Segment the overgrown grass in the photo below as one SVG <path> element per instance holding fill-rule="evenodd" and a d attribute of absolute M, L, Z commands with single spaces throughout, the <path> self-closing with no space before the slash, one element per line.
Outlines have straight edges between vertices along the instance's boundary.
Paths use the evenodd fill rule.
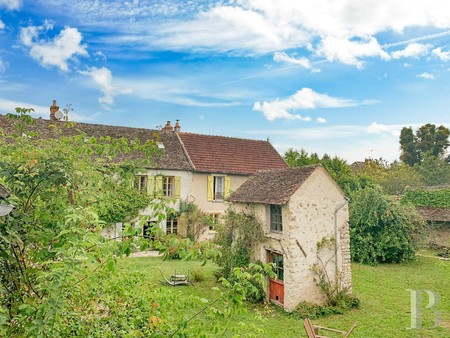
<path fill-rule="evenodd" d="M 375 267 L 353 264 L 353 272 L 354 294 L 362 301 L 359 310 L 352 310 L 344 315 L 331 316 L 312 321 L 313 323 L 339 329 L 349 329 L 354 322 L 359 323 L 352 337 L 399 337 L 450 337 L 450 262 L 443 262 L 433 258 L 418 257 L 416 261 L 402 264 L 379 265 Z M 269 312 L 261 306 L 249 305 L 249 310 L 247 314 L 241 315 L 235 320 L 253 324 L 264 329 L 263 337 L 306 337 L 303 327 L 303 322 L 272 305 Z M 178 274 L 186 274 L 188 270 L 192 270 L 200 267 L 200 262 L 164 261 L 160 258 L 127 258 L 120 262 L 120 268 L 126 271 L 139 271 L 145 275 L 148 282 L 143 284 L 136 292 L 143 292 L 161 278 L 158 268 L 162 269 L 163 273 L 168 276 L 176 270 Z M 440 313 L 442 320 L 437 328 L 432 328 L 436 315 L 430 310 L 423 309 L 422 329 L 410 329 L 411 313 L 411 290 L 432 290 L 440 295 L 440 303 L 434 308 Z M 211 288 L 218 285 L 212 273 L 218 268 L 213 264 L 209 263 L 202 267 L 206 279 L 192 287 L 178 287 L 179 292 L 189 295 L 195 295 L 212 300 L 217 295 Z M 264 314 L 262 320 L 255 320 L 255 310 Z M 423 299 L 423 307 L 427 305 L 428 299 L 425 293 Z M 203 317 L 199 316 L 197 320 L 201 321 Z"/>

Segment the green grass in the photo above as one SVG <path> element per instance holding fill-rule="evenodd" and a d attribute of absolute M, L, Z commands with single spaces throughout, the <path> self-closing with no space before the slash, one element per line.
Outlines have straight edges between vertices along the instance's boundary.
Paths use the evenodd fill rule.
<path fill-rule="evenodd" d="M 315 324 L 340 329 L 349 329 L 354 322 L 359 323 L 352 337 L 438 337 L 446 338 L 450 336 L 450 262 L 442 262 L 433 258 L 417 257 L 417 261 L 401 264 L 380 265 L 375 267 L 353 264 L 353 275 L 354 293 L 361 301 L 360 308 L 341 315 L 331 316 L 312 321 Z M 262 337 L 306 337 L 303 327 L 303 322 L 272 305 L 268 310 L 260 306 L 249 305 L 249 311 L 245 314 L 237 316 L 235 320 L 253 324 L 263 329 Z M 159 272 L 158 267 L 163 270 L 164 275 L 168 276 L 176 270 L 178 274 L 185 274 L 190 270 L 200 267 L 200 262 L 164 261 L 160 258 L 128 258 L 120 261 L 120 268 L 126 271 L 138 271 L 144 274 L 148 284 L 141 285 L 141 291 L 145 292 L 146 288 L 153 287 L 156 282 L 162 279 Z M 434 313 L 430 310 L 423 309 L 423 316 L 422 329 L 409 329 L 411 317 L 410 309 L 411 293 L 407 289 L 420 290 L 432 290 L 440 295 L 440 303 L 434 308 L 440 313 L 442 320 L 437 328 L 431 328 L 435 318 Z M 213 264 L 208 263 L 202 269 L 205 275 L 205 280 L 192 287 L 177 287 L 178 291 L 188 295 L 195 295 L 212 300 L 217 295 L 211 288 L 218 285 L 212 273 L 218 268 Z M 255 312 L 263 313 L 263 320 L 255 319 Z M 427 306 L 428 298 L 424 293 L 423 306 Z M 199 316 L 197 320 L 201 321 L 203 317 Z"/>

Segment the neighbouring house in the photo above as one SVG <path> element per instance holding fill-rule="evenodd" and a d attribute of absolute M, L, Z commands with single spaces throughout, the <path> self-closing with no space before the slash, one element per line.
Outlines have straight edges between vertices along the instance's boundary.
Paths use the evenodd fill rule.
<path fill-rule="evenodd" d="M 250 175 L 262 169 L 286 168 L 287 164 L 269 142 L 256 140 L 228 137 L 205 135 L 181 132 L 179 121 L 172 127 L 170 120 L 159 130 L 85 123 L 67 122 L 54 100 L 50 110 L 50 119 L 34 119 L 34 124 L 28 127 L 40 138 L 58 138 L 60 133 L 69 136 L 84 133 L 89 137 L 102 137 L 137 139 L 144 143 L 148 140 L 158 140 L 158 145 L 163 155 L 149 160 L 145 170 L 137 175 L 135 183 L 135 188 L 145 190 L 150 196 L 158 191 L 158 197 L 167 198 L 175 201 L 173 206 L 177 211 L 179 207 L 179 201 L 184 200 L 197 204 L 201 210 L 217 218 L 226 211 L 225 198 L 247 180 Z M 159 224 L 165 233 L 179 233 L 178 219 L 170 217 Z M 0 128 L 7 134 L 14 133 L 13 119 L 0 115 Z M 121 222 L 104 234 L 110 237 L 120 237 L 123 226 Z M 207 239 L 213 237 L 214 231 L 206 229 L 200 239 Z M 151 215 L 153 210 L 149 207 L 141 212 L 146 215 Z M 130 156 L 139 156 L 135 154 Z"/>
<path fill-rule="evenodd" d="M 351 293 L 352 286 L 351 275 L 348 201 L 342 191 L 323 167 L 317 164 L 313 166 L 260 171 L 243 183 L 228 199 L 235 211 L 254 212 L 264 226 L 266 240 L 259 245 L 254 255 L 254 261 L 269 262 L 275 263 L 277 278 L 269 280 L 267 293 L 270 300 L 290 311 L 294 309 L 301 300 L 319 304 L 326 302 L 326 297 L 316 282 L 316 277 L 312 269 L 315 264 L 320 264 L 319 257 L 323 262 L 330 261 L 324 266 L 332 283 L 338 282 Z M 332 246 L 318 251 L 318 243 L 323 242 L 326 238 Z"/>
<path fill-rule="evenodd" d="M 416 209 L 422 217 L 427 223 L 432 224 L 428 236 L 428 240 L 429 244 L 434 245 L 440 247 L 445 247 L 450 248 L 450 208 L 431 207 L 423 206 L 416 206 Z"/>

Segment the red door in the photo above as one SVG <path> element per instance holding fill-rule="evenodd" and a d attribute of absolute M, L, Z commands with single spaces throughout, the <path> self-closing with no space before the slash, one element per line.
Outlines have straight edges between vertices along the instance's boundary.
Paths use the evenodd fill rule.
<path fill-rule="evenodd" d="M 274 271 L 277 275 L 275 279 L 269 279 L 269 299 L 275 302 L 280 304 L 284 304 L 284 282 L 283 255 L 273 252 L 268 252 L 268 261 L 274 264 Z"/>

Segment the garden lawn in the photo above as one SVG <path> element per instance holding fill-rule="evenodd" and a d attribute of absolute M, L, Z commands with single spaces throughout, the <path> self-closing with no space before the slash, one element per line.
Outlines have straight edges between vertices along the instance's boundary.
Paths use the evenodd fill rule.
<path fill-rule="evenodd" d="M 375 267 L 353 264 L 353 276 L 354 294 L 362 301 L 359 309 L 349 311 L 344 315 L 336 315 L 313 320 L 314 324 L 345 330 L 351 327 L 355 321 L 358 325 L 351 337 L 450 337 L 450 261 L 440 261 L 434 258 L 418 257 L 416 261 L 400 264 L 379 265 Z M 127 258 L 120 261 L 119 268 L 125 271 L 138 271 L 144 274 L 146 281 L 137 292 L 143 292 L 156 282 L 162 279 L 157 268 L 161 268 L 165 276 L 169 276 L 176 270 L 178 274 L 184 274 L 196 268 L 202 269 L 205 275 L 205 280 L 188 287 L 180 286 L 176 287 L 179 292 L 189 295 L 195 295 L 213 300 L 218 294 L 210 288 L 218 286 L 212 273 L 218 268 L 209 261 L 203 268 L 199 262 L 189 261 L 164 261 L 160 258 L 148 257 L 141 258 Z M 306 337 L 303 327 L 303 321 L 298 319 L 293 315 L 287 314 L 275 306 L 266 307 L 249 304 L 247 313 L 236 316 L 233 320 L 253 325 L 263 330 L 259 337 Z M 428 296 L 423 292 L 423 320 L 421 329 L 411 329 L 411 290 L 431 290 L 440 295 L 440 302 L 435 306 L 435 310 L 439 312 L 441 319 L 437 327 L 432 328 L 436 317 L 434 312 L 425 308 L 428 302 Z M 256 319 L 255 312 L 262 314 L 263 319 Z M 202 321 L 202 315 L 193 320 Z"/>

